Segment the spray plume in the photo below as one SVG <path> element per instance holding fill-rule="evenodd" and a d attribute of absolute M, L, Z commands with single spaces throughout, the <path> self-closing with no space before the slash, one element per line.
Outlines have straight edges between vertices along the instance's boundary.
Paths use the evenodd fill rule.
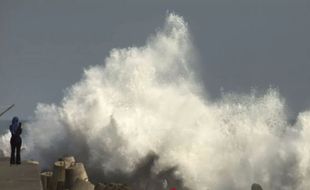
<path fill-rule="evenodd" d="M 35 112 L 35 116 L 24 139 L 24 143 L 27 147 L 27 157 L 36 159 L 46 166 L 61 155 L 71 154 L 86 162 L 92 173 L 94 178 L 104 177 L 105 180 L 116 180 L 128 182 L 137 189 L 162 189 L 174 185 L 177 189 L 210 190 L 248 190 L 253 182 L 259 182 L 265 189 L 280 190 L 309 190 L 310 164 L 309 130 L 310 112 L 300 113 L 294 126 L 288 123 L 284 101 L 276 90 L 269 89 L 262 95 L 258 95 L 254 92 L 248 95 L 232 94 L 224 94 L 216 101 L 209 100 L 204 94 L 202 85 L 197 81 L 195 54 L 187 26 L 182 17 L 172 14 L 168 14 L 164 27 L 148 39 L 145 46 L 122 49 L 113 49 L 103 65 L 93 66 L 85 70 L 82 80 L 69 88 L 60 105 L 39 104 Z M 3 144 L 8 135 L 1 138 Z"/>

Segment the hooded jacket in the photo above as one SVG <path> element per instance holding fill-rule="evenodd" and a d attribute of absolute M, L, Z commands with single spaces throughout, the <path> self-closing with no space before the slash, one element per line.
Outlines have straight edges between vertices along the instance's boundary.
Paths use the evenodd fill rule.
<path fill-rule="evenodd" d="M 19 121 L 18 117 L 14 117 L 12 120 L 12 122 L 10 126 L 10 131 L 12 136 L 15 137 L 13 136 L 18 136 L 22 133 L 21 124 Z"/>

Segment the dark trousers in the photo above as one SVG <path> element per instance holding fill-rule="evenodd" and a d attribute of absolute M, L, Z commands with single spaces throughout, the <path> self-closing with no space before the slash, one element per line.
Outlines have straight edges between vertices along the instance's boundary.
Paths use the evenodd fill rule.
<path fill-rule="evenodd" d="M 10 141 L 11 149 L 11 154 L 10 163 L 13 164 L 19 164 L 21 163 L 20 152 L 22 141 L 20 137 L 21 136 L 12 136 Z M 15 157 L 15 153 L 16 151 L 16 155 Z"/>

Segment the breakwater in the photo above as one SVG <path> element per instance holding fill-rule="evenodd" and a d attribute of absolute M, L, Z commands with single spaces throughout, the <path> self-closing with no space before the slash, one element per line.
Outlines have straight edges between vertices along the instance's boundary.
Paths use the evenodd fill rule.
<path fill-rule="evenodd" d="M 48 171 L 41 171 L 41 181 L 43 190 L 132 190 L 129 186 L 125 184 L 115 183 L 106 183 L 102 182 L 100 183 L 94 184 L 89 180 L 88 175 L 83 163 L 77 162 L 73 156 L 66 156 L 54 162 L 52 170 Z"/>

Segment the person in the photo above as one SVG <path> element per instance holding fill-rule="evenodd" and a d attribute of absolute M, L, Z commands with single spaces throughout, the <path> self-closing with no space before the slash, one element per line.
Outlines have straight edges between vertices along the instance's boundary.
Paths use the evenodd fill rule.
<path fill-rule="evenodd" d="M 12 136 L 11 137 L 10 141 L 11 149 L 11 153 L 10 164 L 21 164 L 20 152 L 22 141 L 21 137 L 20 136 L 22 132 L 21 123 L 18 118 L 19 117 L 13 117 L 12 122 L 10 126 L 10 131 Z M 15 154 L 16 151 L 16 156 Z"/>

